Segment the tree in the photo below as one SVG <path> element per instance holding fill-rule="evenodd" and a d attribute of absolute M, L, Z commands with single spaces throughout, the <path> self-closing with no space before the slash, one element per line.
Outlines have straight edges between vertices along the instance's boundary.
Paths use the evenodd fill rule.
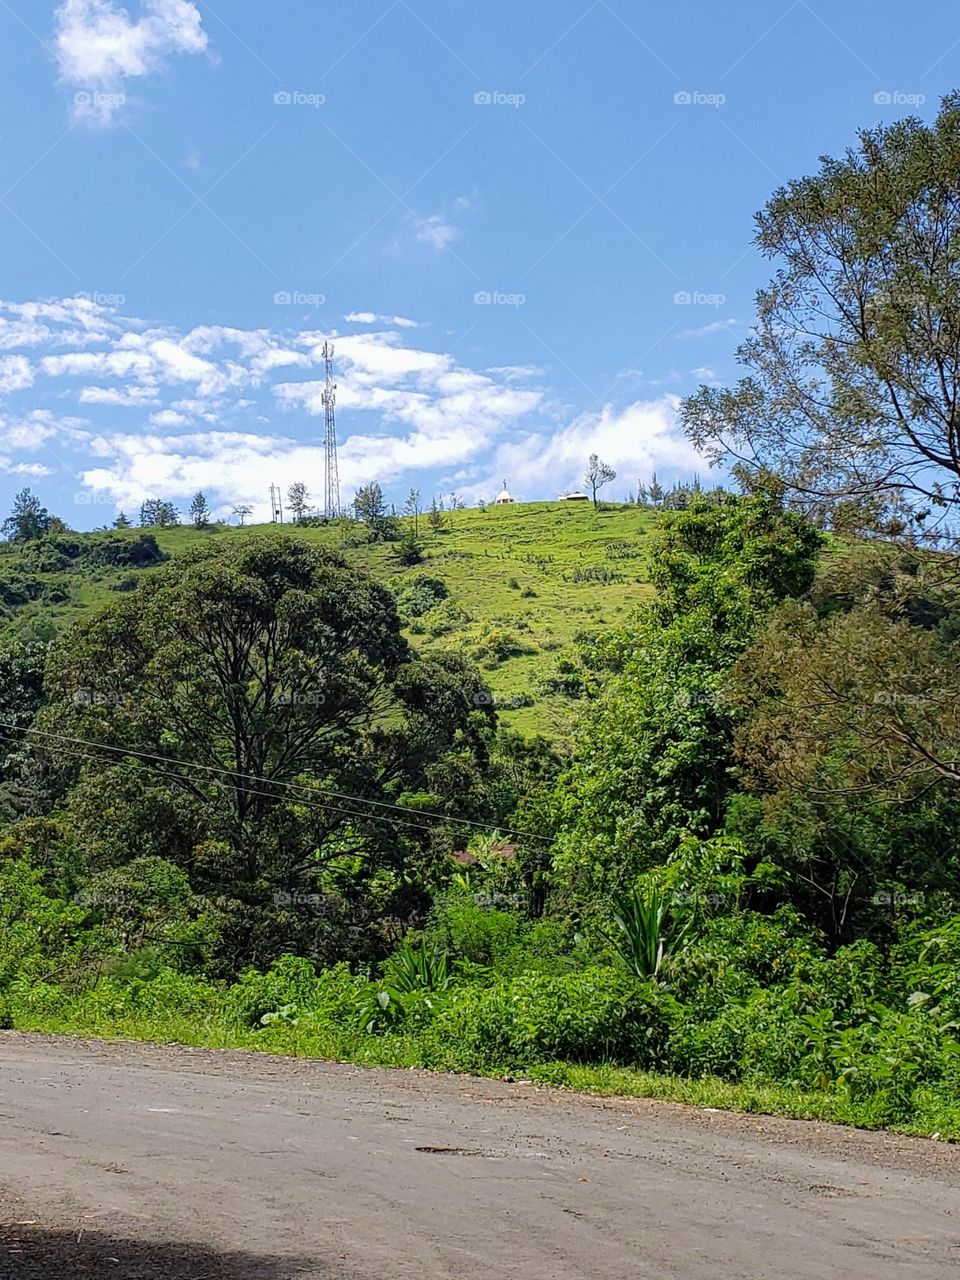
<path fill-rule="evenodd" d="M 662 503 L 664 499 L 665 493 L 657 478 L 657 473 L 653 471 L 648 489 L 649 502 L 655 507 L 659 507 Z"/>
<path fill-rule="evenodd" d="M 244 524 L 246 519 L 253 513 L 253 507 L 248 504 L 237 504 L 232 509 L 232 514 L 238 518 L 241 528 Z"/>
<path fill-rule="evenodd" d="M 557 787 L 558 881 L 585 903 L 629 890 L 639 872 L 671 860 L 686 832 L 705 838 L 719 833 L 733 786 L 733 734 L 736 718 L 724 695 L 730 669 L 758 630 L 768 610 L 784 597 L 802 595 L 811 585 L 822 537 L 804 521 L 763 496 L 711 504 L 701 497 L 686 510 L 664 514 L 650 569 L 656 595 L 630 627 L 604 633 L 583 655 L 592 672 L 591 709 L 581 726 L 571 766 Z"/>
<path fill-rule="evenodd" d="M 44 536 L 50 529 L 51 518 L 47 510 L 29 488 L 24 488 L 16 494 L 10 516 L 5 519 L 2 526 L 3 536 L 11 542 L 26 542 L 36 540 Z"/>
<path fill-rule="evenodd" d="M 210 510 L 203 492 L 199 491 L 194 495 L 189 508 L 189 514 L 193 525 L 197 528 L 205 528 L 209 526 L 210 520 Z"/>
<path fill-rule="evenodd" d="M 412 517 L 414 521 L 414 539 L 419 538 L 419 516 L 422 509 L 421 496 L 421 491 L 418 489 L 411 488 L 404 503 L 403 514 Z"/>
<path fill-rule="evenodd" d="M 442 498 L 439 502 L 435 496 L 432 500 L 428 515 L 428 522 L 431 528 L 434 533 L 439 533 L 444 525 Z"/>
<path fill-rule="evenodd" d="M 431 810 L 468 806 L 484 767 L 494 715 L 480 698 L 485 687 L 478 673 L 454 654 L 419 662 L 403 639 L 394 601 L 387 590 L 334 554 L 278 535 L 247 535 L 224 545 L 205 543 L 145 581 L 135 600 L 122 600 L 70 630 L 50 664 L 51 704 L 45 728 L 119 747 L 121 757 L 85 761 L 64 805 L 86 841 L 102 848 L 113 830 L 121 829 L 113 847 L 152 854 L 159 845 L 189 870 L 196 891 L 230 898 L 237 960 L 268 961 L 304 928 L 306 949 L 317 955 L 334 922 L 285 912 L 276 895 L 295 890 L 336 896 L 350 887 L 354 909 L 377 910 L 369 894 L 393 884 L 400 893 L 407 862 L 430 857 L 437 823 L 404 823 L 400 812 L 410 794 Z M 121 759 L 124 747 L 170 759 L 158 776 L 149 761 Z M 145 821 L 150 835 L 139 841 L 134 832 Z M 90 693 L 79 703 L 71 694 L 78 687 Z"/>
<path fill-rule="evenodd" d="M 423 550 L 420 542 L 412 530 L 407 529 L 403 534 L 400 540 L 397 552 L 397 557 L 402 564 L 409 567 L 421 563 L 423 559 Z"/>
<path fill-rule="evenodd" d="M 140 514 L 140 527 L 158 527 L 162 528 L 173 527 L 179 524 L 179 514 L 176 507 L 170 502 L 157 498 L 147 500 L 142 504 Z"/>
<path fill-rule="evenodd" d="M 369 525 L 375 525 L 377 521 L 386 516 L 386 507 L 380 483 L 374 481 L 358 490 L 353 501 L 353 505 L 356 518 L 363 523 Z"/>
<path fill-rule="evenodd" d="M 602 486 L 616 478 L 616 471 L 610 466 L 604 462 L 595 453 L 590 455 L 584 479 L 585 484 L 590 488 L 595 509 L 598 505 L 597 493 Z"/>
<path fill-rule="evenodd" d="M 863 932 L 878 917 L 877 894 L 904 885 L 954 893 L 960 868 L 955 836 L 960 814 L 960 698 L 956 640 L 945 639 L 943 626 L 918 625 L 893 615 L 882 590 L 864 603 L 835 600 L 825 617 L 809 602 L 788 601 L 774 611 L 733 669 L 728 693 L 740 720 L 735 740 L 743 797 L 732 814 L 738 832 L 757 857 L 777 866 L 796 888 L 790 896 L 836 940 Z M 960 615 L 947 616 L 952 631 Z"/>
<path fill-rule="evenodd" d="M 358 490 L 353 503 L 356 519 L 365 526 L 369 541 L 398 541 L 401 536 L 399 520 L 394 514 L 388 514 L 381 487 L 378 482 L 372 482 Z"/>
<path fill-rule="evenodd" d="M 310 495 L 305 484 L 301 482 L 296 482 L 289 486 L 287 493 L 289 508 L 293 515 L 295 521 L 301 520 L 306 516 L 309 506 Z"/>
<path fill-rule="evenodd" d="M 858 143 L 840 159 L 825 159 L 818 173 L 777 190 L 757 219 L 757 242 L 763 254 L 781 264 L 768 288 L 760 293 L 755 331 L 738 352 L 749 374 L 731 389 L 703 387 L 683 403 L 680 414 L 689 437 L 715 461 L 736 462 L 742 478 L 776 476 L 788 486 L 788 494 L 816 519 L 856 528 L 934 537 L 960 510 L 960 272 L 960 203 L 957 199 L 957 174 L 960 163 L 960 93 L 945 98 L 932 124 L 913 118 L 859 132 Z"/>
<path fill-rule="evenodd" d="M 113 527 L 117 529 L 129 529 L 131 526 L 131 522 L 124 512 L 122 510 L 113 523 Z"/>

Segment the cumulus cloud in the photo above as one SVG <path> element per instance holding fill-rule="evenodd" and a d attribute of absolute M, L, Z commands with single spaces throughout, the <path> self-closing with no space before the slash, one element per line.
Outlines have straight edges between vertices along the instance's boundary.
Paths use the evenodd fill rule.
<path fill-rule="evenodd" d="M 277 331 L 205 325 L 184 331 L 152 325 L 78 298 L 30 304 L 0 303 L 0 320 L 20 349 L 0 356 L 0 375 L 22 389 L 9 392 L 8 404 L 27 403 L 21 412 L 0 413 L 0 454 L 20 465 L 44 465 L 30 450 L 40 445 L 87 485 L 129 511 L 156 494 L 183 504 L 201 487 L 221 515 L 237 502 L 249 503 L 265 517 L 267 486 L 303 480 L 318 499 L 323 473 L 323 342 L 335 342 L 340 473 L 344 501 L 371 479 L 396 489 L 454 482 L 465 497 L 490 498 L 505 476 L 519 498 L 546 498 L 580 483 L 586 457 L 595 450 L 619 471 L 618 497 L 656 469 L 665 482 L 697 470 L 698 458 L 678 427 L 676 398 L 662 397 L 571 417 L 556 407 L 536 366 L 469 367 L 447 352 L 416 346 L 402 326 L 340 334 L 309 329 Z M 63 406 L 72 402 L 88 416 L 70 416 Z M 42 407 L 45 395 L 58 411 Z"/>
<path fill-rule="evenodd" d="M 100 125 L 109 124 L 124 103 L 126 83 L 160 71 L 170 55 L 202 53 L 209 45 L 198 6 L 190 0 L 142 0 L 140 16 L 134 18 L 129 11 L 108 0 L 65 0 L 55 12 L 54 45 L 61 81 L 73 91 L 73 114 L 76 119 Z"/>
<path fill-rule="evenodd" d="M 34 371 L 30 361 L 22 355 L 0 357 L 0 395 L 29 388 L 34 383 Z"/>
<path fill-rule="evenodd" d="M 703 466 L 703 461 L 681 431 L 678 419 L 679 398 L 666 396 L 656 400 L 633 402 L 620 410 L 608 405 L 598 412 L 584 413 L 552 433 L 533 432 L 502 443 L 495 451 L 494 460 L 483 480 L 470 486 L 465 492 L 472 498 L 490 498 L 499 490 L 503 476 L 507 477 L 512 492 L 518 497 L 547 496 L 582 486 L 586 460 L 594 451 L 615 468 L 619 477 L 609 488 L 624 492 L 635 488 L 638 477 L 645 482 L 655 470 L 661 479 L 688 478 Z"/>

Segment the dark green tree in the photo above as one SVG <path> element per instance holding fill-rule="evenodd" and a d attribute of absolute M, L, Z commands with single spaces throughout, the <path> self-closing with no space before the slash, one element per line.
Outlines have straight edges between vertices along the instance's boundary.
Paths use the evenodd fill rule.
<path fill-rule="evenodd" d="M 37 496 L 28 488 L 24 488 L 16 494 L 10 516 L 5 519 L 2 525 L 3 537 L 12 542 L 27 542 L 36 540 L 44 536 L 50 529 L 51 517 Z"/>
<path fill-rule="evenodd" d="M 357 910 L 378 869 L 388 868 L 397 887 L 404 882 L 405 868 L 437 856 L 443 845 L 436 819 L 404 819 L 404 807 L 480 813 L 483 802 L 482 778 L 493 716 L 479 674 L 453 655 L 419 662 L 403 638 L 390 593 L 334 555 L 281 536 L 259 535 L 218 547 L 201 547 L 145 581 L 136 601 L 124 600 L 72 630 L 51 661 L 51 706 L 46 725 L 76 737 L 170 758 L 179 763 L 83 761 L 65 806 L 91 815 L 81 823 L 86 839 L 101 845 L 110 825 L 140 823 L 129 806 L 143 806 L 144 788 L 134 785 L 127 804 L 120 782 L 132 770 L 153 772 L 150 841 L 189 863 L 197 892 L 225 895 L 236 902 L 235 956 L 271 953 L 300 928 L 305 947 L 317 948 L 333 925 L 274 908 L 293 892 L 345 895 Z M 138 847 L 129 833 L 116 847 Z M 76 772 L 68 752 L 60 763 Z"/>
<path fill-rule="evenodd" d="M 720 830 L 732 788 L 733 736 L 736 716 L 725 695 L 730 669 L 758 629 L 767 610 L 786 596 L 802 595 L 812 583 L 821 537 L 813 528 L 766 496 L 712 502 L 697 497 L 687 510 L 666 515 L 653 557 L 652 576 L 657 595 L 633 626 L 604 634 L 584 655 L 594 672 L 593 705 L 581 725 L 571 765 L 557 787 L 559 881 L 581 902 L 596 904 L 606 895 L 628 891 L 636 874 L 671 858 L 686 833 L 708 836 Z"/>

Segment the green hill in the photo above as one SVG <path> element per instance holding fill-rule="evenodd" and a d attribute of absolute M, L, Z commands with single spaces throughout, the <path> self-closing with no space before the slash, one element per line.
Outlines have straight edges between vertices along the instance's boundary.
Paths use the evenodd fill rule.
<path fill-rule="evenodd" d="M 279 526 L 285 534 L 336 549 L 397 591 L 411 640 L 422 653 L 444 647 L 464 651 L 482 667 L 506 726 L 565 737 L 578 705 L 565 668 L 579 635 L 622 622 L 649 593 L 646 539 L 657 519 L 654 511 L 636 506 L 611 506 L 595 512 L 590 505 L 552 502 L 444 512 L 442 530 L 432 531 L 425 516 L 418 519 L 423 562 L 406 568 L 401 564 L 396 543 L 350 544 L 360 528 L 347 521 L 313 528 Z M 0 592 L 5 626 L 48 634 L 137 586 L 140 576 L 156 571 L 151 565 L 116 564 L 118 538 L 94 534 L 70 534 L 23 546 L 5 544 L 0 551 Z M 126 532 L 119 556 L 128 544 L 141 560 L 149 554 L 137 540 L 151 533 L 165 556 L 175 558 L 189 547 L 213 538 L 227 539 L 277 526 L 199 530 L 183 527 Z"/>

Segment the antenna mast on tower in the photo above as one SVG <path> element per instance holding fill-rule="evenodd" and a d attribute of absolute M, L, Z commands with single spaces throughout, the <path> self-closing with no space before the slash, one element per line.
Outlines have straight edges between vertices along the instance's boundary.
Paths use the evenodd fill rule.
<path fill-rule="evenodd" d="M 325 436 L 324 440 L 325 462 L 324 491 L 324 515 L 330 519 L 340 514 L 340 499 L 335 416 L 336 384 L 333 380 L 333 365 L 334 345 L 325 340 L 322 351 L 325 367 L 325 387 L 322 396 L 325 414 Z"/>

